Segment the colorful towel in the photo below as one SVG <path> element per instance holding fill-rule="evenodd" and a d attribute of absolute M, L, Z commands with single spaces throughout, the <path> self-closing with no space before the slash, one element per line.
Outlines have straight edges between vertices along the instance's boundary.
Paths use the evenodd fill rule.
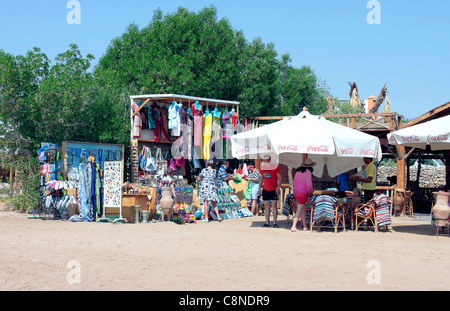
<path fill-rule="evenodd" d="M 384 226 L 391 225 L 390 208 L 392 201 L 387 195 L 381 195 L 375 198 L 374 199 L 376 204 L 376 208 L 375 210 L 377 222 L 378 226 Z"/>
<path fill-rule="evenodd" d="M 311 200 L 315 205 L 313 219 L 314 222 L 319 222 L 328 220 L 330 221 L 334 221 L 334 208 L 338 201 L 336 198 L 328 195 L 321 195 L 313 198 Z M 340 211 L 337 212 L 340 213 Z"/>

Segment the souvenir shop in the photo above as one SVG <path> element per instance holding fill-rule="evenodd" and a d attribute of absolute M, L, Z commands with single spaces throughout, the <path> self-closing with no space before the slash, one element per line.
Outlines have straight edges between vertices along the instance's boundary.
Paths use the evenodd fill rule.
<path fill-rule="evenodd" d="M 156 94 L 130 96 L 131 114 L 131 163 L 130 178 L 124 182 L 123 195 L 139 209 L 133 215 L 140 215 L 139 221 L 136 217 L 133 221 L 154 222 L 166 216 L 177 222 L 193 222 L 202 218 L 203 203 L 199 198 L 199 186 L 198 175 L 208 159 L 213 159 L 218 166 L 225 159 L 232 160 L 230 136 L 245 131 L 245 125 L 239 121 L 239 103 L 237 102 L 172 94 Z M 219 197 L 219 212 L 223 219 L 249 216 L 244 208 L 247 203 L 244 197 L 238 197 L 233 183 L 218 183 Z M 169 202 L 173 209 L 164 208 L 164 195 L 159 182 L 169 172 L 174 181 L 175 195 L 173 202 Z M 210 218 L 215 219 L 215 214 L 210 212 Z"/>
<path fill-rule="evenodd" d="M 39 209 L 41 214 L 44 209 L 48 217 L 55 219 L 69 219 L 73 216 L 78 221 L 84 221 L 93 222 L 105 217 L 107 213 L 119 215 L 121 203 L 121 188 L 123 177 L 124 145 L 79 142 L 63 142 L 61 146 L 49 143 L 42 143 L 38 152 L 40 164 L 40 202 Z M 116 185 L 117 190 L 113 190 L 112 184 Z"/>

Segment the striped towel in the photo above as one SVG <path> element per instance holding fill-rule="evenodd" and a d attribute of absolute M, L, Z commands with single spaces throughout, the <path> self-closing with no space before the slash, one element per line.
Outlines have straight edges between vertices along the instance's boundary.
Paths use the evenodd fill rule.
<path fill-rule="evenodd" d="M 376 205 L 375 213 L 376 213 L 377 224 L 380 226 L 391 225 L 390 208 L 392 201 L 389 196 L 385 195 L 381 195 L 375 198 L 374 198 Z"/>
<path fill-rule="evenodd" d="M 362 209 L 361 209 L 357 212 L 357 216 L 366 217 L 368 217 L 372 210 L 372 204 L 374 201 L 374 199 L 371 200 L 370 200 L 366 203 L 367 205 Z"/>
<path fill-rule="evenodd" d="M 334 197 L 327 195 L 321 195 L 313 198 L 312 201 L 315 205 L 313 219 L 314 222 L 321 221 L 329 220 L 333 221 L 334 219 L 334 207 L 337 203 L 339 201 Z"/>

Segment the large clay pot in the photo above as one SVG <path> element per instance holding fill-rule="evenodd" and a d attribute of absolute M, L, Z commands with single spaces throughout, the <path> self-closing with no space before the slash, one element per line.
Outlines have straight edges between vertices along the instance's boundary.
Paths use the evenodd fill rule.
<path fill-rule="evenodd" d="M 450 214 L 450 208 L 448 205 L 449 200 L 450 192 L 435 192 L 433 193 L 436 199 L 436 202 L 432 210 L 433 215 L 436 222 L 436 226 L 446 226 L 448 218 Z"/>
<path fill-rule="evenodd" d="M 160 207 L 166 217 L 172 213 L 174 201 L 172 197 L 172 191 L 171 187 L 162 187 L 161 190 L 161 194 L 162 196 L 160 202 Z"/>
<path fill-rule="evenodd" d="M 395 197 L 393 199 L 394 208 L 397 213 L 402 213 L 404 205 L 405 198 L 405 194 L 403 189 L 396 189 Z"/>

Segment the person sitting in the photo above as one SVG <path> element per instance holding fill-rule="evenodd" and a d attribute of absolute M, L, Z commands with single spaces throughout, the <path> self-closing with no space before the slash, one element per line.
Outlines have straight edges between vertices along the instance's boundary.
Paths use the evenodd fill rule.
<path fill-rule="evenodd" d="M 361 202 L 362 201 L 361 194 L 361 189 L 356 187 L 353 190 L 353 194 L 351 199 L 349 205 L 347 212 L 348 213 L 348 217 L 350 217 L 351 223 L 351 227 L 353 231 L 354 225 L 354 212 L 356 208 Z"/>

